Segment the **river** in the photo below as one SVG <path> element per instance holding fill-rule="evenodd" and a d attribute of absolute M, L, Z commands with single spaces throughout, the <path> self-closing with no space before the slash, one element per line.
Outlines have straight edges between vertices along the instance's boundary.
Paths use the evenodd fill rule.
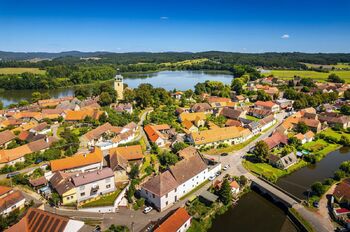
<path fill-rule="evenodd" d="M 224 214 L 218 217 L 213 221 L 213 225 L 209 232 L 220 231 L 255 231 L 260 232 L 297 231 L 289 220 L 283 209 L 277 206 L 254 191 L 252 191 L 245 195 L 238 201 L 238 205 L 234 207 Z M 296 196 L 302 199 L 307 199 L 307 191 L 314 182 L 318 181 L 322 181 L 326 178 L 332 177 L 334 173 L 339 167 L 341 163 L 350 159 L 350 148 L 342 147 L 340 149 L 330 153 L 318 163 L 300 169 L 287 176 L 280 178 L 276 184 Z"/>
<path fill-rule="evenodd" d="M 134 88 L 138 87 L 142 83 L 149 83 L 156 87 L 161 87 L 167 90 L 171 90 L 175 89 L 182 90 L 193 89 L 195 85 L 199 82 L 203 82 L 207 80 L 213 80 L 222 82 L 226 84 L 230 84 L 233 76 L 231 75 L 215 73 L 208 73 L 200 71 L 163 71 L 159 72 L 146 74 L 130 74 L 124 78 L 124 83 L 126 83 L 129 87 Z M 15 103 L 17 103 L 22 100 L 30 100 L 32 93 L 38 90 L 8 90 L 0 92 L 0 101 L 2 101 L 5 106 Z M 51 90 L 39 90 L 41 92 L 47 92 L 53 97 L 58 98 L 56 97 L 72 96 L 74 93 L 74 89 L 72 86 L 67 88 L 63 88 Z"/>

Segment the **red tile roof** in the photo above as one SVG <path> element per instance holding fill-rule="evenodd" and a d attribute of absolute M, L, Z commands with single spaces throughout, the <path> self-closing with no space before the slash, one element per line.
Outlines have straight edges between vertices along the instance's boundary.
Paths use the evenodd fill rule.
<path fill-rule="evenodd" d="M 0 145 L 4 145 L 6 143 L 10 141 L 16 137 L 10 130 L 6 130 L 2 132 L 0 132 Z"/>
<path fill-rule="evenodd" d="M 155 232 L 177 232 L 191 217 L 184 208 L 180 207 L 169 217 L 156 229 L 155 228 Z M 186 226 L 189 227 L 189 225 Z"/>

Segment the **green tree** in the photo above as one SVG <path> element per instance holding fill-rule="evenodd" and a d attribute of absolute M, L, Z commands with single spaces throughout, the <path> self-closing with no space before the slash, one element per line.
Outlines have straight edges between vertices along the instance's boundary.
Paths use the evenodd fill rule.
<path fill-rule="evenodd" d="M 162 154 L 158 155 L 159 160 L 162 166 L 169 166 L 173 165 L 178 162 L 178 156 L 168 151 L 164 151 Z"/>
<path fill-rule="evenodd" d="M 345 83 L 345 80 L 340 78 L 339 76 L 333 73 L 329 75 L 327 80 L 328 82 L 339 83 Z"/>
<path fill-rule="evenodd" d="M 307 125 L 303 122 L 299 122 L 296 127 L 296 131 L 299 133 L 305 134 L 309 129 Z"/>
<path fill-rule="evenodd" d="M 41 100 L 41 93 L 39 92 L 33 92 L 31 96 L 31 101 L 34 103 L 40 100 Z"/>
<path fill-rule="evenodd" d="M 339 143 L 343 145 L 344 146 L 350 146 L 350 139 L 346 136 L 342 135 L 339 141 Z"/>
<path fill-rule="evenodd" d="M 315 183 L 311 185 L 311 189 L 314 194 L 318 196 L 322 196 L 322 195 L 325 191 L 325 189 L 321 182 L 315 182 Z"/>
<path fill-rule="evenodd" d="M 269 149 L 268 144 L 264 141 L 261 140 L 256 143 L 255 148 L 253 152 L 253 154 L 263 162 L 265 162 L 267 158 L 269 153 Z"/>
<path fill-rule="evenodd" d="M 219 191 L 219 197 L 223 204 L 227 205 L 231 203 L 232 201 L 232 192 L 230 184 L 227 178 L 225 178 L 223 182 Z"/>
<path fill-rule="evenodd" d="M 3 102 L 1 100 L 0 103 L 0 110 L 2 110 L 4 105 L 3 106 Z"/>
<path fill-rule="evenodd" d="M 106 106 L 110 105 L 113 101 L 112 98 L 108 92 L 102 92 L 99 99 L 99 104 L 102 106 Z"/>
<path fill-rule="evenodd" d="M 172 150 L 175 154 L 179 151 L 184 149 L 185 148 L 189 146 L 189 145 L 183 142 L 178 142 L 176 143 L 172 146 Z"/>
<path fill-rule="evenodd" d="M 342 105 L 340 109 L 341 113 L 346 115 L 350 115 L 350 106 L 348 105 Z"/>
<path fill-rule="evenodd" d="M 239 181 L 242 186 L 244 186 L 248 183 L 248 179 L 243 175 L 241 175 Z"/>
<path fill-rule="evenodd" d="M 134 179 L 138 177 L 139 173 L 139 166 L 136 164 L 134 164 L 134 166 L 133 164 L 129 173 L 131 179 Z"/>

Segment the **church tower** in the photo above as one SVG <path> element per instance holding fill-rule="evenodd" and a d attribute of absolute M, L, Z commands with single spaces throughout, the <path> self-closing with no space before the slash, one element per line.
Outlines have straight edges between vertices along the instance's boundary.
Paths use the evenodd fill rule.
<path fill-rule="evenodd" d="M 123 98 L 123 92 L 124 88 L 123 83 L 123 79 L 122 75 L 118 74 L 115 77 L 114 84 L 114 88 L 117 93 L 117 100 L 122 100 Z"/>

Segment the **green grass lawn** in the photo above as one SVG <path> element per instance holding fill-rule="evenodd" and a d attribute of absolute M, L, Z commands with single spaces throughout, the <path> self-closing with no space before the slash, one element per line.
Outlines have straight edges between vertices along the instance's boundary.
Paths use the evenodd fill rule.
<path fill-rule="evenodd" d="M 268 180 L 275 182 L 279 178 L 283 176 L 291 173 L 305 166 L 307 166 L 308 163 L 303 160 L 299 160 L 299 162 L 297 163 L 285 170 L 282 170 L 274 167 L 267 163 L 254 163 L 244 159 L 243 163 L 244 167 L 254 173 L 263 177 Z"/>
<path fill-rule="evenodd" d="M 275 76 L 276 77 L 283 79 L 293 79 L 294 76 L 299 76 L 303 78 L 311 78 L 318 81 L 326 81 L 326 80 L 331 73 L 334 73 L 345 80 L 345 81 L 349 83 L 350 81 L 350 71 L 331 71 L 328 73 L 319 72 L 307 70 L 271 70 L 271 72 L 266 74 L 271 74 Z"/>
<path fill-rule="evenodd" d="M 321 134 L 323 134 L 327 136 L 331 136 L 337 138 L 339 140 L 341 137 L 343 135 L 349 138 L 350 140 L 350 134 L 340 131 L 336 131 L 331 128 L 327 128 L 327 129 L 321 132 Z"/>
<path fill-rule="evenodd" d="M 261 120 L 257 118 L 249 115 L 246 115 L 246 119 L 253 121 L 258 121 Z"/>
<path fill-rule="evenodd" d="M 37 74 L 45 74 L 46 72 L 45 70 L 41 70 L 38 68 L 0 68 L 0 74 L 21 74 L 27 72 Z"/>
<path fill-rule="evenodd" d="M 260 134 L 257 134 L 250 139 L 245 142 L 227 147 L 223 148 L 215 148 L 205 152 L 206 154 L 211 155 L 218 155 L 224 153 L 228 153 L 239 150 L 243 148 L 248 145 L 248 144 L 252 142 L 260 136 Z"/>
<path fill-rule="evenodd" d="M 309 151 L 314 155 L 315 155 L 317 161 L 321 161 L 320 160 L 331 152 L 336 150 L 341 146 L 337 144 L 331 144 L 322 139 L 319 139 L 308 143 L 306 143 L 301 147 L 304 149 Z M 328 135 L 333 134 L 333 132 L 331 131 L 329 131 Z M 338 136 L 339 136 L 339 139 L 341 135 L 335 135 Z"/>
<path fill-rule="evenodd" d="M 119 193 L 123 190 L 120 188 L 119 187 L 116 191 L 108 195 L 103 196 L 97 200 L 91 201 L 82 205 L 81 207 L 83 208 L 96 207 L 107 206 L 111 206 L 113 205 L 115 200 L 118 197 Z"/>

